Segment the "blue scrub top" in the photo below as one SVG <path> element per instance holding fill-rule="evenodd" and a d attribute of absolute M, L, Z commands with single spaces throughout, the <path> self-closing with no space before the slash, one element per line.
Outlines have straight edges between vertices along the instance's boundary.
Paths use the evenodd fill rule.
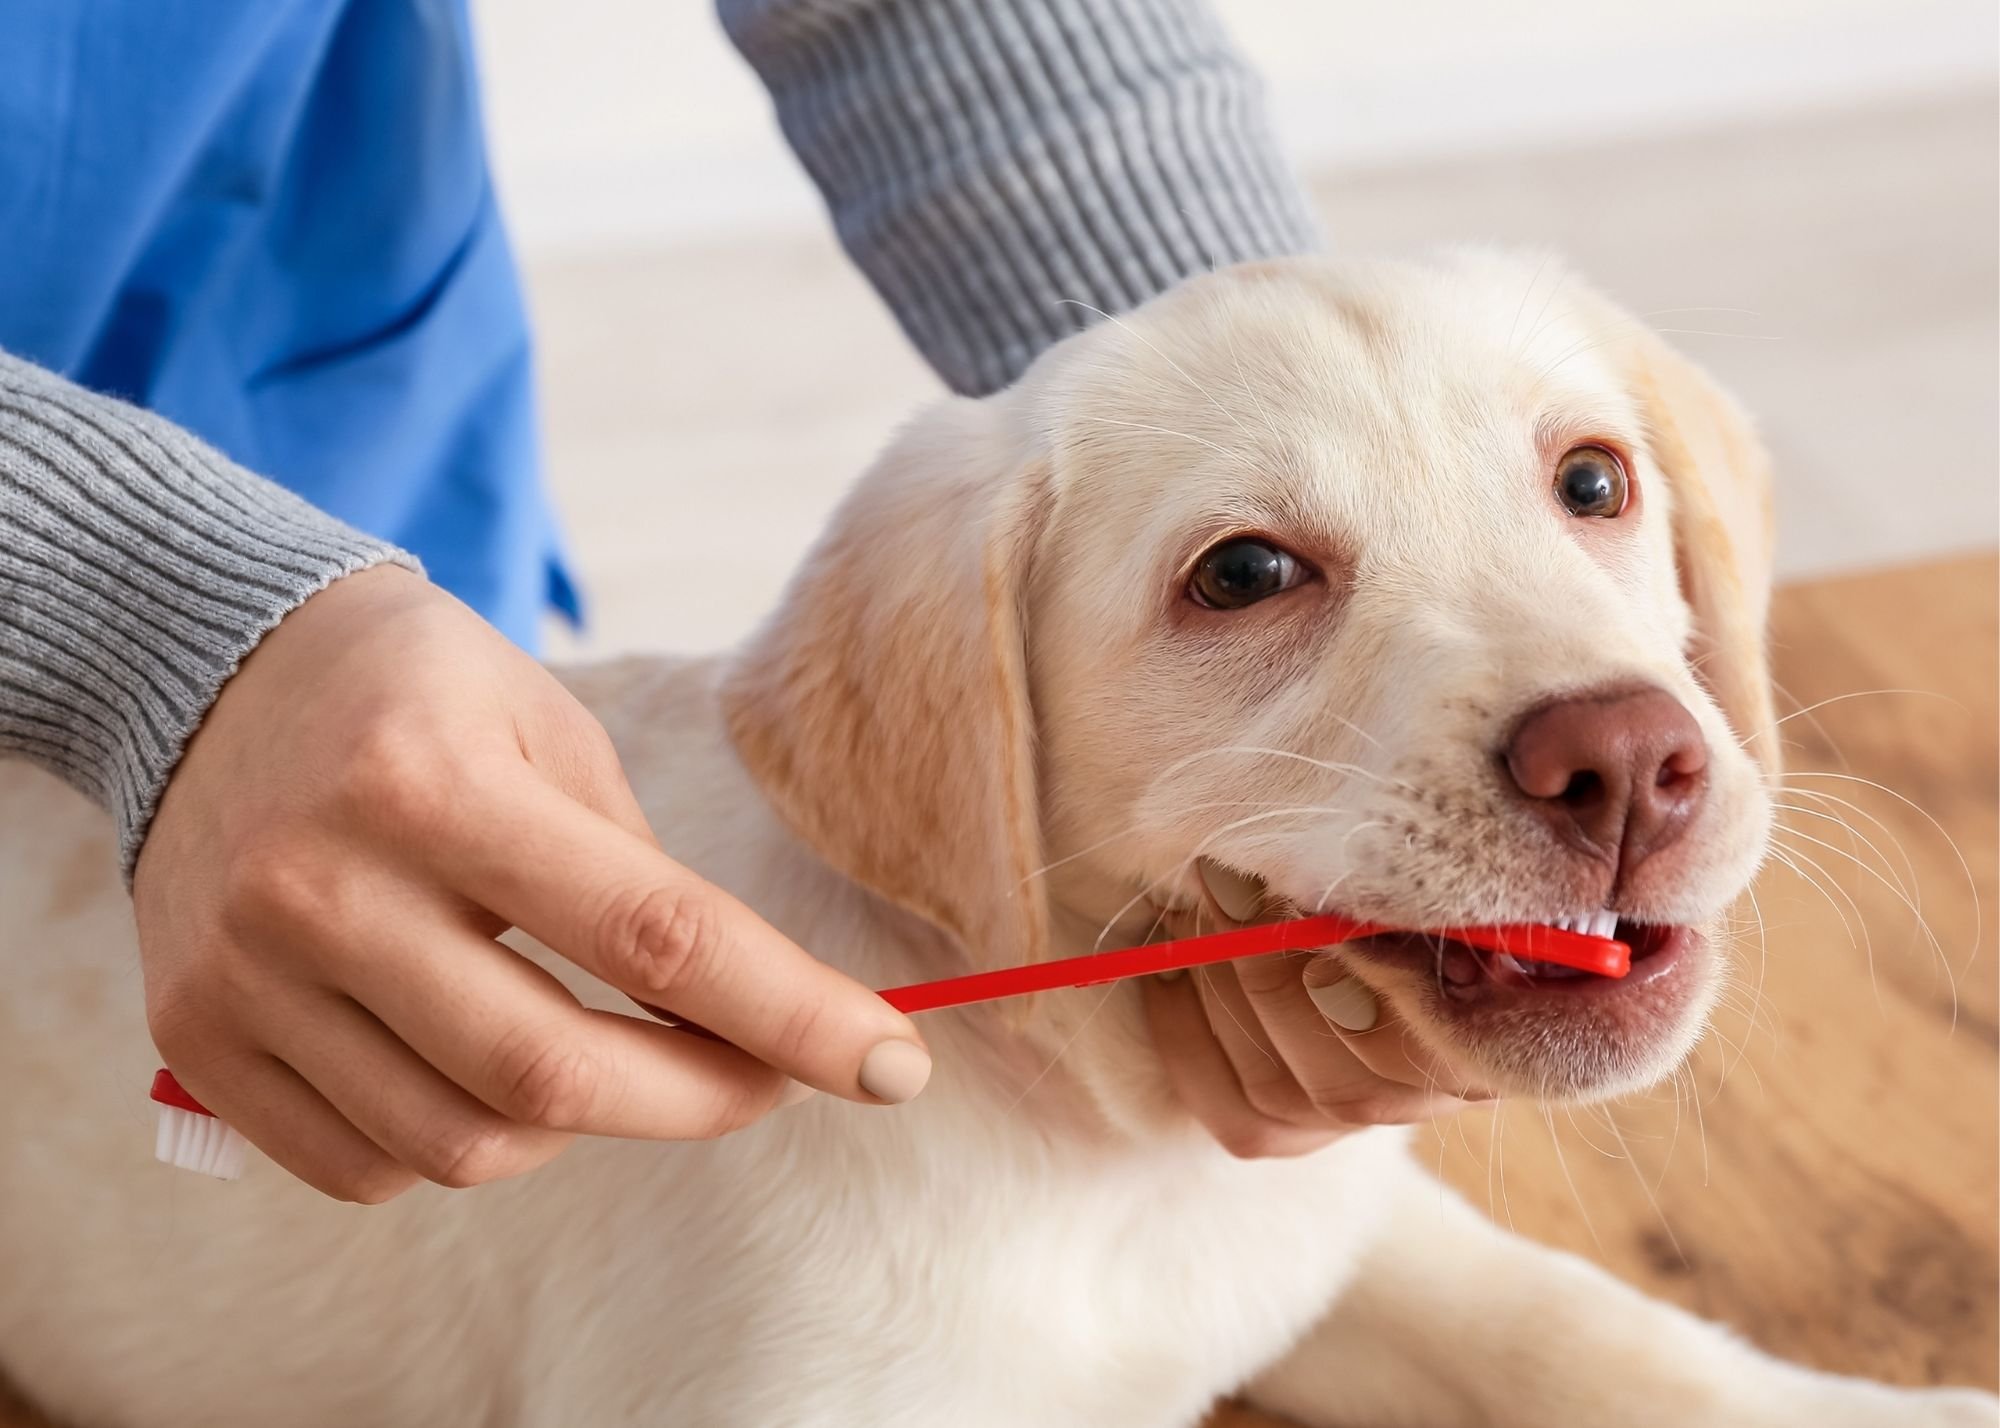
<path fill-rule="evenodd" d="M 484 151 L 468 13 L 463 0 L 10 0 L 0 11 L 0 347 L 166 415 L 231 456 L 362 529 L 413 550 L 437 581 L 529 648 L 547 604 L 576 613 L 538 473 L 538 440 L 527 322 Z"/>

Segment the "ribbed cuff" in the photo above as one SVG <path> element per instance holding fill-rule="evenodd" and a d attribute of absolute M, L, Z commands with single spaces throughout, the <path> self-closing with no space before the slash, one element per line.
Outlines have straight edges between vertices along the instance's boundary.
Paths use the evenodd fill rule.
<path fill-rule="evenodd" d="M 128 880 L 162 790 L 188 739 L 240 661 L 285 614 L 341 575 L 386 561 L 418 568 L 405 552 L 359 533 L 237 466 L 154 414 L 86 391 L 0 353 L 0 755 L 22 755 L 57 774 L 112 811 L 119 827 L 121 864 Z"/>
<path fill-rule="evenodd" d="M 1270 134 L 1258 79 L 1235 53 L 1203 0 L 718 0 L 727 30 L 770 90 L 782 129 L 826 200 L 843 244 L 895 312 L 910 338 L 955 390 L 978 395 L 1008 384 L 1048 346 L 1107 312 L 1125 311 L 1188 276 L 1238 261 L 1311 251 L 1321 242 L 1306 201 Z"/>

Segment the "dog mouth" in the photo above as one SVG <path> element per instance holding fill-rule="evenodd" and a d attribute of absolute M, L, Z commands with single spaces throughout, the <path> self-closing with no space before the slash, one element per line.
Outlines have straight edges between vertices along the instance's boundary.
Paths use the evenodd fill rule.
<path fill-rule="evenodd" d="M 1380 934 L 1342 945 L 1341 953 L 1358 977 L 1397 1005 L 1418 1036 L 1477 1085 L 1545 1100 L 1596 1099 L 1653 1083 L 1687 1052 L 1699 1030 L 1704 1009 L 1713 992 L 1713 954 L 1705 934 L 1695 927 L 1614 917 L 1609 931 L 1631 951 L 1628 974 L 1617 978 L 1492 952 L 1422 932 Z"/>
<path fill-rule="evenodd" d="M 1458 1067 L 1469 1081 L 1547 1098 L 1596 1097 L 1651 1082 L 1684 1051 L 1713 990 L 1713 952 L 1702 928 L 1599 911 L 1549 919 L 1546 925 L 1564 931 L 1616 938 L 1630 949 L 1630 970 L 1618 978 L 1481 948 L 1438 933 L 1418 930 L 1377 933 L 1341 944 L 1337 953 L 1375 994 L 1396 1004 L 1417 1035 Z M 1214 910 L 1239 922 L 1293 910 L 1260 879 L 1203 862 L 1196 870 Z"/>
<path fill-rule="evenodd" d="M 1578 998 L 1608 998 L 1635 991 L 1671 974 L 1695 938 L 1689 927 L 1630 919 L 1609 908 L 1589 912 L 1550 919 L 1545 925 L 1562 931 L 1621 941 L 1630 949 L 1630 969 L 1624 977 L 1611 978 L 1577 968 L 1476 947 L 1438 933 L 1415 930 L 1379 933 L 1343 944 L 1343 953 L 1386 966 L 1396 967 L 1432 980 L 1444 1001 L 1467 1007 L 1542 995 Z M 1234 921 L 1247 922 L 1286 906 L 1261 879 L 1203 858 L 1197 865 L 1198 878 L 1217 912 Z"/>
<path fill-rule="evenodd" d="M 1686 926 L 1635 921 L 1606 911 L 1549 923 L 1558 929 L 1617 939 L 1631 949 L 1630 971 L 1622 978 L 1610 978 L 1579 969 L 1483 949 L 1439 935 L 1421 932 L 1381 933 L 1344 944 L 1342 953 L 1383 966 L 1400 968 L 1432 982 L 1444 1009 L 1478 1010 L 1529 1002 L 1620 1000 L 1637 995 L 1675 972 L 1694 941 L 1694 931 Z"/>

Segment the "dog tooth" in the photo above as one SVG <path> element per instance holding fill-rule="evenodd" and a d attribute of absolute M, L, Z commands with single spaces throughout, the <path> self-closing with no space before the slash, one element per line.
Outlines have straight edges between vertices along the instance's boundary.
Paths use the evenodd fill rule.
<path fill-rule="evenodd" d="M 1254 920 L 1261 910 L 1265 899 L 1265 886 L 1262 880 L 1226 867 L 1206 858 L 1197 861 L 1198 876 L 1219 908 L 1235 922 L 1248 922 Z"/>
<path fill-rule="evenodd" d="M 1496 959 L 1499 965 L 1509 970 L 1522 975 L 1532 975 L 1529 965 L 1511 954 L 1499 953 Z"/>

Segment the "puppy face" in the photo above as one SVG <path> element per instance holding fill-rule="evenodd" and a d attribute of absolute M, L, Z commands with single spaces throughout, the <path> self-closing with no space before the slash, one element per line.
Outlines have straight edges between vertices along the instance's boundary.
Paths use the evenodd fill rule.
<path fill-rule="evenodd" d="M 1660 1076 L 1692 1045 L 1720 976 L 1710 931 L 1758 866 L 1771 814 L 1760 771 L 1686 657 L 1695 629 L 1677 558 L 1674 501 L 1692 501 L 1658 456 L 1666 414 L 1634 376 L 1615 317 L 1534 270 L 1472 262 L 1439 269 L 1275 267 L 1191 285 L 1068 362 L 1045 411 L 1059 488 L 1030 582 L 1029 661 L 1042 750 L 1044 818 L 1059 900 L 1132 936 L 1165 909 L 1204 907 L 1201 859 L 1259 879 L 1290 910 L 1339 910 L 1401 928 L 1509 922 L 1616 925 L 1639 959 L 1618 983 L 1517 965 L 1435 938 L 1374 939 L 1349 948 L 1347 964 L 1474 1084 L 1545 1094 L 1606 1093 Z"/>
<path fill-rule="evenodd" d="M 1771 811 L 1753 749 L 1768 749 L 1770 714 L 1763 660 L 1763 458 L 1733 410 L 1691 369 L 1585 289 L 1529 264 L 1471 257 L 1436 266 L 1270 263 L 1201 279 L 1051 352 L 1013 391 L 984 403 L 955 403 L 917 425 L 858 489 L 778 617 L 738 665 L 727 695 L 738 746 L 780 809 L 837 866 L 956 934 L 972 960 L 993 965 L 1044 954 L 1144 937 L 1166 912 L 1210 911 L 1204 866 L 1261 880 L 1279 905 L 1411 928 L 1519 921 L 1616 927 L 1638 956 L 1626 980 L 1577 979 L 1424 938 L 1376 938 L 1347 948 L 1348 964 L 1473 1084 L 1544 1095 L 1606 1094 L 1662 1075 L 1692 1044 L 1721 977 L 1711 930 L 1759 863 Z"/>

